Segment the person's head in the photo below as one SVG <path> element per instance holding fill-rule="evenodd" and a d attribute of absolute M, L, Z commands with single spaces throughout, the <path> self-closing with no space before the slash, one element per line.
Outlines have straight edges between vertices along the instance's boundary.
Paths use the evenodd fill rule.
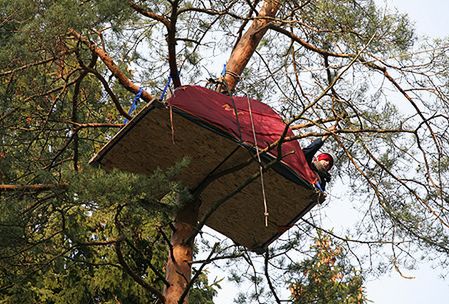
<path fill-rule="evenodd" d="M 330 154 L 326 153 L 321 153 L 316 157 L 314 161 L 315 167 L 319 170 L 323 170 L 327 172 L 332 168 L 334 162 L 333 158 Z"/>

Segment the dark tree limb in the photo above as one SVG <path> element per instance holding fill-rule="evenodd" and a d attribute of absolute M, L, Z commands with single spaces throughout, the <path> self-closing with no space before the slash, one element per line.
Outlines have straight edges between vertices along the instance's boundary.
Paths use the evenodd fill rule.
<path fill-rule="evenodd" d="M 168 32 L 167 36 L 168 52 L 168 58 L 170 70 L 170 75 L 173 81 L 174 88 L 180 87 L 181 85 L 177 64 L 176 43 L 177 43 L 176 36 L 176 24 L 178 16 L 178 7 L 180 0 L 176 0 L 172 2 L 172 9 L 170 18 L 170 22 L 167 28 Z"/>
<path fill-rule="evenodd" d="M 122 224 L 120 223 L 119 216 L 121 212 L 124 207 L 123 205 L 119 205 L 116 213 L 114 221 L 115 221 L 115 225 L 119 233 L 119 237 L 114 244 L 116 253 L 118 260 L 124 271 L 134 279 L 134 281 L 153 294 L 159 299 L 161 303 L 165 303 L 165 298 L 160 291 L 149 284 L 140 276 L 134 271 L 131 268 L 124 258 L 121 246 L 122 242 L 126 239 L 122 231 Z"/>
<path fill-rule="evenodd" d="M 269 262 L 269 253 L 267 249 L 264 255 L 264 270 L 265 276 L 267 280 L 268 285 L 274 297 L 275 297 L 276 303 L 280 304 L 281 302 L 271 281 L 271 279 L 269 275 L 269 268 L 268 270 Z"/>

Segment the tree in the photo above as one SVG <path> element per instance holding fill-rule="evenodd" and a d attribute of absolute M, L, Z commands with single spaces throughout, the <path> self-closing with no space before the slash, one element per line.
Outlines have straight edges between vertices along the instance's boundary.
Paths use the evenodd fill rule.
<path fill-rule="evenodd" d="M 414 47 L 415 37 L 406 16 L 381 10 L 371 0 L 261 1 L 81 1 L 1 1 L 0 53 L 1 139 L 0 157 L 1 221 L 1 289 L 6 302 L 142 302 L 181 303 L 189 297 L 209 301 L 215 291 L 204 287 L 203 271 L 207 264 L 221 260 L 247 264 L 254 271 L 250 278 L 256 286 L 265 281 L 269 289 L 257 288 L 256 298 L 266 296 L 280 302 L 278 274 L 268 266 L 275 265 L 280 272 L 291 263 L 285 262 L 309 240 L 312 230 L 320 228 L 313 216 L 301 223 L 286 241 L 281 240 L 266 253 L 263 274 L 254 267 L 253 256 L 237 246 L 219 243 L 199 245 L 202 238 L 196 228 L 199 199 L 173 179 L 174 173 L 189 166 L 183 159 L 169 172 L 155 172 L 153 176 L 143 177 L 118 172 L 107 174 L 87 169 L 87 160 L 132 116 L 125 110 L 141 86 L 143 101 L 156 103 L 169 75 L 175 87 L 213 77 L 210 69 L 221 69 L 212 63 L 230 53 L 226 73 L 216 89 L 228 94 L 239 93 L 277 103 L 288 124 L 298 132 L 293 140 L 331 134 L 338 161 L 338 179 L 351 187 L 353 196 L 370 203 L 358 205 L 363 218 L 355 228 L 356 236 L 328 235 L 341 239 L 347 247 L 366 246 L 373 255 L 382 245 L 396 269 L 414 262 L 416 249 L 425 249 L 430 259 L 437 258 L 446 266 L 448 249 L 447 191 L 449 162 L 448 156 L 447 56 L 441 42 L 424 42 Z M 208 252 L 197 268 L 194 258 L 196 246 Z M 330 134 L 326 130 L 330 124 L 338 124 L 338 129 Z"/>
<path fill-rule="evenodd" d="M 313 255 L 310 259 L 306 259 L 301 262 L 293 266 L 292 270 L 297 272 L 297 277 L 293 279 L 290 288 L 293 300 L 297 303 L 365 303 L 365 298 L 362 283 L 363 279 L 351 265 L 345 259 L 344 249 L 340 246 L 333 244 L 331 239 L 327 236 L 318 235 L 311 249 Z"/>

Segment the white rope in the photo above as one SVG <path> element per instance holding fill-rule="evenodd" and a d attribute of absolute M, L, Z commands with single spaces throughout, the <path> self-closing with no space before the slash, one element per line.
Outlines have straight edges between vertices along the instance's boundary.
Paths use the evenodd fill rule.
<path fill-rule="evenodd" d="M 173 110 L 171 105 L 169 105 L 169 109 L 170 123 L 171 131 L 172 143 L 175 144 L 175 132 L 173 120 Z"/>
<path fill-rule="evenodd" d="M 268 227 L 268 216 L 269 216 L 266 197 L 265 189 L 264 184 L 263 169 L 260 156 L 259 151 L 255 129 L 252 113 L 250 100 L 248 96 L 247 95 L 248 108 L 250 116 L 250 119 L 252 127 L 253 137 L 256 150 L 257 159 L 259 164 L 259 168 L 261 180 L 261 184 L 263 200 L 264 209 L 265 227 Z"/>

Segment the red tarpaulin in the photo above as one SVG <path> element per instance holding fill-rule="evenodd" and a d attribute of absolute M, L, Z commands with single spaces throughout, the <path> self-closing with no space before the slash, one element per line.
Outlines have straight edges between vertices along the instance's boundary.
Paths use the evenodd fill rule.
<path fill-rule="evenodd" d="M 184 86 L 177 89 L 174 94 L 167 102 L 172 107 L 190 115 L 194 118 L 198 118 L 214 127 L 218 128 L 228 134 L 233 136 L 236 140 L 240 140 L 245 143 L 255 147 L 254 136 L 255 132 L 258 147 L 262 149 L 279 140 L 284 131 L 286 125 L 280 116 L 269 106 L 259 101 L 245 97 L 230 97 L 202 87 L 196 86 Z M 282 162 L 295 172 L 299 177 L 313 185 L 317 180 L 316 174 L 310 168 L 307 162 L 298 142 L 295 140 L 282 143 Z M 277 157 L 277 147 L 268 152 Z M 290 128 L 286 134 L 286 137 L 294 136 L 293 132 Z M 235 108 L 238 114 L 236 118 Z"/>
<path fill-rule="evenodd" d="M 188 167 L 180 171 L 172 178 L 192 190 L 201 188 L 212 175 L 209 185 L 202 190 L 200 196 L 201 204 L 198 211 L 198 219 L 239 244 L 257 252 L 261 252 L 315 205 L 324 201 L 324 195 L 312 186 L 316 179 L 314 173 L 309 167 L 297 141 L 285 142 L 282 145 L 283 162 L 275 165 L 264 173 L 264 187 L 265 191 L 261 191 L 261 180 L 256 180 L 243 187 L 248 178 L 259 171 L 259 164 L 255 161 L 249 161 L 254 155 L 253 127 L 250 116 L 252 114 L 258 146 L 262 149 L 277 141 L 284 130 L 285 125 L 280 116 L 268 106 L 256 100 L 249 100 L 251 107 L 250 112 L 247 97 L 230 97 L 204 88 L 193 86 L 185 86 L 175 90 L 174 96 L 167 101 L 171 107 L 148 104 L 101 149 L 92 159 L 90 163 L 94 165 L 100 165 L 107 170 L 117 169 L 140 174 L 151 175 L 157 170 L 167 170 L 184 158 L 188 163 Z M 263 163 L 272 161 L 278 149 L 274 148 L 271 155 L 261 154 Z M 264 193 L 266 193 L 266 205 L 268 213 L 268 227 L 266 223 Z M 293 136 L 293 131 L 289 130 L 286 137 Z M 217 209 L 217 203 L 228 197 Z M 239 114 L 235 115 L 234 104 Z M 231 170 L 243 165 L 237 170 Z M 229 170 L 228 174 L 221 174 Z M 242 186 L 240 191 L 235 190 Z"/>

